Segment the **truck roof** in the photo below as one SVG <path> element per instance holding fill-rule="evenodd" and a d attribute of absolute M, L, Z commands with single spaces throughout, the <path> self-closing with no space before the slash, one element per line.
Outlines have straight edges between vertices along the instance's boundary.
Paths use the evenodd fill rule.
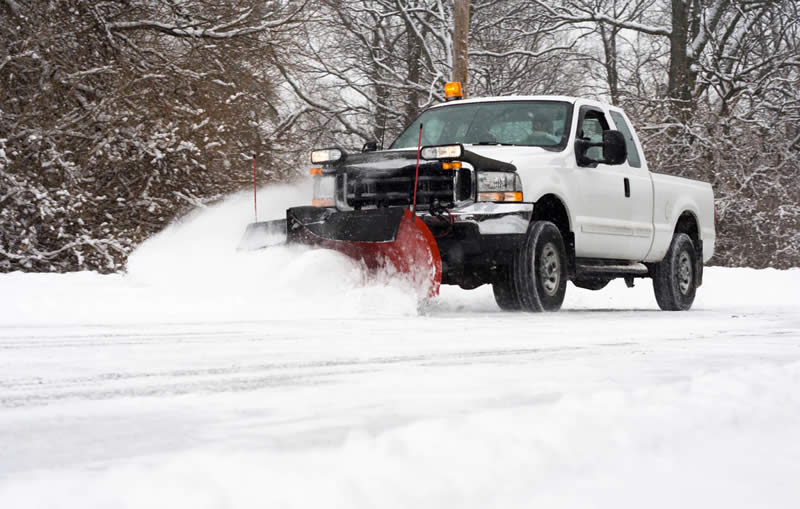
<path fill-rule="evenodd" d="M 454 100 L 434 105 L 430 108 L 437 108 L 459 104 L 463 104 L 487 102 L 510 101 L 561 101 L 573 104 L 580 98 L 569 96 L 547 95 L 530 96 L 516 95 L 511 95 L 507 96 L 495 96 L 464 99 Z M 598 105 L 607 106 L 603 103 L 587 99 L 586 101 Z"/>

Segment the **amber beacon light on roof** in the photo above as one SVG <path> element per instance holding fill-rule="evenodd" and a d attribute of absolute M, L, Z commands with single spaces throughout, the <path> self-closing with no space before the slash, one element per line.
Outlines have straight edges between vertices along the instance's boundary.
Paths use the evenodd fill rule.
<path fill-rule="evenodd" d="M 449 82 L 445 84 L 445 97 L 447 101 L 458 100 L 463 98 L 462 85 L 460 82 Z"/>

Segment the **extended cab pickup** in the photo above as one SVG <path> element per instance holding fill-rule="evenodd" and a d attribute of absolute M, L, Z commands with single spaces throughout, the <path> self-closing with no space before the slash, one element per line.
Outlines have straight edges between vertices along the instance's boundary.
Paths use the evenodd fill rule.
<path fill-rule="evenodd" d="M 635 278 L 652 278 L 658 305 L 665 310 L 688 310 L 702 281 L 703 263 L 713 255 L 715 238 L 713 191 L 710 184 L 651 172 L 631 121 L 620 108 L 585 99 L 555 96 L 511 96 L 449 101 L 426 110 L 385 150 L 376 150 L 376 143 L 367 143 L 361 153 L 347 154 L 327 167 L 315 188 L 315 200 L 335 213 L 409 205 L 414 178 L 415 158 L 421 153 L 415 213 L 433 232 L 441 254 L 442 284 L 456 284 L 468 289 L 490 283 L 499 306 L 506 310 L 551 311 L 561 308 L 568 279 L 581 288 L 600 290 L 613 278 L 624 278 L 631 287 Z"/>

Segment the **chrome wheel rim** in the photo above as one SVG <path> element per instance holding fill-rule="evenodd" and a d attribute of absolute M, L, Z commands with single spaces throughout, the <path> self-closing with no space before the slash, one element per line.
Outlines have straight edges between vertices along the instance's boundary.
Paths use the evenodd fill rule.
<path fill-rule="evenodd" d="M 554 296 L 558 290 L 560 283 L 560 263 L 557 250 L 552 243 L 548 243 L 543 247 L 539 265 L 539 275 L 542 286 L 547 296 Z"/>
<path fill-rule="evenodd" d="M 680 291 L 683 295 L 687 295 L 691 287 L 693 276 L 693 270 L 691 260 L 688 252 L 684 251 L 680 254 L 678 266 L 678 283 Z"/>

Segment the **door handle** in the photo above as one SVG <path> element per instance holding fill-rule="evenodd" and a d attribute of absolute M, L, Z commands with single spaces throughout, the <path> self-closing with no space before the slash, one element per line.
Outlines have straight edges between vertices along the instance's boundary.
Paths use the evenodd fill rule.
<path fill-rule="evenodd" d="M 630 197 L 630 185 L 629 178 L 625 177 L 627 178 L 624 178 L 624 189 L 625 197 Z"/>

